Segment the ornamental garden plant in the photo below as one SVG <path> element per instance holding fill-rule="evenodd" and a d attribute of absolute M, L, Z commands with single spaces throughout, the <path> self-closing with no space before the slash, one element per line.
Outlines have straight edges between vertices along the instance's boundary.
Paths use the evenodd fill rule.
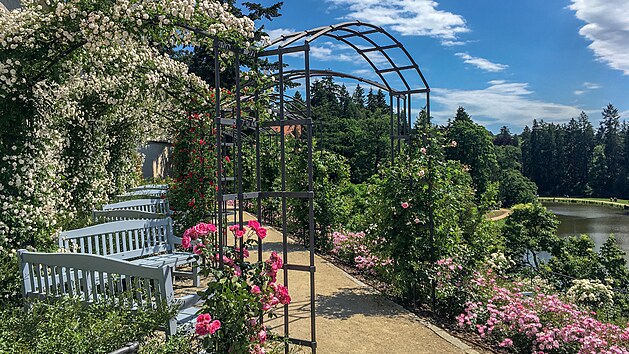
<path fill-rule="evenodd" d="M 281 305 L 287 305 L 292 301 L 286 287 L 278 282 L 277 274 L 283 267 L 283 260 L 276 252 L 272 252 L 267 260 L 255 262 L 248 261 L 250 254 L 249 249 L 257 248 L 257 244 L 266 237 L 267 230 L 254 220 L 250 220 L 246 226 L 234 225 L 229 228 L 235 242 L 241 245 L 237 247 L 224 247 L 220 253 L 216 240 L 218 236 L 216 226 L 212 224 L 200 223 L 186 230 L 182 237 L 184 248 L 193 250 L 201 265 L 201 274 L 209 278 L 207 289 L 200 293 L 203 304 L 195 325 L 195 332 L 201 339 L 203 348 L 210 353 L 262 353 L 269 352 L 268 342 L 271 336 L 264 324 L 264 320 L 275 316 L 274 310 Z"/>
<path fill-rule="evenodd" d="M 136 147 L 151 135 L 160 135 L 163 127 L 192 110 L 205 111 L 211 87 L 189 71 L 188 66 L 166 54 L 164 49 L 190 45 L 212 45 L 212 39 L 199 35 L 189 28 L 203 28 L 216 37 L 250 45 L 254 34 L 254 22 L 245 16 L 235 16 L 229 7 L 218 1 L 134 1 L 49 0 L 44 3 L 26 2 L 20 11 L 1 12 L 0 17 L 0 231 L 0 260 L 6 273 L 0 276 L 1 301 L 15 301 L 19 292 L 15 276 L 15 250 L 21 248 L 48 250 L 58 230 L 82 225 L 90 211 L 133 184 L 138 158 Z M 219 59 L 225 67 L 232 59 L 226 56 Z"/>

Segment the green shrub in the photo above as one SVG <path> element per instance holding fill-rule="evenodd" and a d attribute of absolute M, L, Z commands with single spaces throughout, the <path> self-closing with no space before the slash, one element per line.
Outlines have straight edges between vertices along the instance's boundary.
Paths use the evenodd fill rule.
<path fill-rule="evenodd" d="M 484 218 L 484 210 L 475 204 L 475 191 L 472 186 L 472 180 L 466 168 L 459 161 L 445 160 L 441 140 L 437 137 L 428 149 L 421 147 L 419 155 L 412 158 L 403 155 L 397 159 L 393 167 L 384 170 L 379 179 L 371 178 L 375 185 L 367 192 L 370 203 L 369 217 L 375 227 L 382 259 L 392 258 L 393 262 L 390 270 L 391 282 L 395 289 L 403 298 L 424 303 L 432 302 L 431 286 L 433 265 L 438 260 L 456 256 L 464 259 L 466 263 L 473 263 L 483 259 L 485 254 L 499 244 L 496 233 Z M 433 212 L 434 233 L 431 234 L 430 208 Z M 432 181 L 432 191 L 429 191 L 429 181 Z"/>
<path fill-rule="evenodd" d="M 164 325 L 174 312 L 165 308 L 128 310 L 113 303 L 85 304 L 70 297 L 56 302 L 34 302 L 29 310 L 13 307 L 0 310 L 0 353 L 30 353 L 34 354 L 65 353 L 106 353 L 122 347 L 128 342 L 143 341 L 159 327 Z"/>
<path fill-rule="evenodd" d="M 328 235 L 332 230 L 347 222 L 351 211 L 348 206 L 344 193 L 349 184 L 350 173 L 348 164 L 345 158 L 340 155 L 324 150 L 313 152 L 313 184 L 314 198 L 313 202 L 316 246 L 320 249 L 329 249 L 330 247 Z M 293 155 L 287 160 L 287 191 L 308 191 L 308 183 L 307 151 L 304 144 L 300 144 L 289 154 Z M 302 241 L 308 240 L 309 232 L 309 205 L 306 199 L 289 199 L 289 233 Z"/>

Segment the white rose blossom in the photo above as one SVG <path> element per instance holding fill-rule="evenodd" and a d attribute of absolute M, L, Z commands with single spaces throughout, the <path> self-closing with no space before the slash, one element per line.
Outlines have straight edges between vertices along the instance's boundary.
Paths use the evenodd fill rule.
<path fill-rule="evenodd" d="M 151 133 L 163 131 L 168 121 L 183 114 L 187 108 L 183 103 L 194 100 L 202 106 L 210 89 L 206 83 L 188 70 L 186 65 L 162 53 L 158 48 L 194 45 L 212 45 L 213 38 L 199 35 L 191 29 L 197 28 L 220 37 L 241 38 L 243 43 L 253 38 L 254 24 L 249 18 L 235 16 L 217 0 L 118 0 L 111 2 L 80 0 L 49 0 L 44 7 L 34 1 L 27 1 L 19 11 L 0 12 L 0 51 L 4 60 L 0 60 L 0 108 L 4 119 L 10 119 L 12 131 L 0 133 L 0 235 L 7 235 L 0 243 L 3 250 L 11 250 L 28 242 L 35 235 L 53 238 L 51 230 L 80 211 L 86 211 L 108 201 L 108 197 L 119 192 L 131 183 L 137 166 L 137 146 Z M 223 58 L 223 66 L 231 59 Z"/>

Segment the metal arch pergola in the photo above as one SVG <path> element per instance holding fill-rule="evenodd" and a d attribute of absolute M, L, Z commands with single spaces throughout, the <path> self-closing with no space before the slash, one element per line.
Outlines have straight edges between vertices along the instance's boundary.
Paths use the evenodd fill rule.
<path fill-rule="evenodd" d="M 280 67 L 277 74 L 281 80 L 288 81 L 298 79 L 306 79 L 306 99 L 309 100 L 309 78 L 320 76 L 331 76 L 351 79 L 363 82 L 383 90 L 388 93 L 390 110 L 391 164 L 395 157 L 394 143 L 397 139 L 397 151 L 400 152 L 400 142 L 412 140 L 411 131 L 411 99 L 414 94 L 425 94 L 425 105 L 426 115 L 430 120 L 430 88 L 418 65 L 402 43 L 381 27 L 359 21 L 351 21 L 283 35 L 271 40 L 259 57 L 278 56 Z M 373 70 L 381 82 L 372 80 L 356 75 L 328 70 L 310 69 L 310 44 L 321 38 L 334 40 L 344 44 L 361 56 Z M 292 53 L 302 53 L 306 56 L 304 69 L 284 71 L 282 56 Z M 395 57 L 389 53 L 393 50 L 399 50 L 409 64 L 405 65 L 399 65 Z M 414 86 L 410 86 L 409 73 L 415 74 L 420 81 Z M 394 74 L 396 79 L 400 81 L 403 86 L 396 86 L 394 82 L 386 77 L 390 74 Z M 373 54 L 381 56 L 384 60 L 374 60 Z M 397 132 L 394 121 L 397 116 Z M 356 38 L 364 43 L 355 43 Z M 403 112 L 407 112 L 406 117 L 402 117 Z M 383 38 L 387 43 L 382 43 Z"/>
<path fill-rule="evenodd" d="M 312 136 L 313 128 L 311 98 L 311 77 L 332 76 L 357 80 L 381 89 L 389 94 L 390 120 L 391 164 L 395 161 L 395 140 L 399 154 L 402 141 L 410 142 L 413 137 L 411 127 L 411 99 L 413 95 L 421 94 L 425 95 L 427 120 L 430 120 L 430 89 L 426 80 L 418 65 L 403 45 L 394 37 L 382 28 L 371 24 L 354 21 L 284 35 L 272 40 L 257 56 L 261 58 L 277 58 L 278 69 L 276 73 L 278 93 L 275 95 L 278 121 L 262 123 L 262 126 L 274 126 L 279 128 L 280 150 L 280 162 L 282 170 L 281 183 L 282 192 L 273 196 L 281 197 L 282 223 L 281 228 L 284 239 L 284 258 L 288 257 L 286 250 L 287 237 L 286 198 L 301 198 L 309 200 L 309 236 L 310 264 L 305 266 L 284 267 L 284 282 L 288 285 L 288 269 L 310 273 L 310 340 L 294 339 L 289 334 L 288 306 L 284 306 L 284 336 L 291 343 L 307 346 L 315 353 L 317 348 L 315 320 L 314 245 L 314 228 L 312 146 Z M 355 75 L 329 70 L 311 69 L 311 43 L 321 38 L 334 40 L 346 45 L 362 57 L 369 65 L 380 80 L 379 82 Z M 308 148 L 308 192 L 286 192 L 286 155 L 284 127 L 300 125 L 306 127 Z M 297 110 L 286 93 L 287 83 L 304 79 L 305 99 L 304 105 Z M 303 55 L 303 69 L 285 70 L 285 55 Z M 393 50 L 398 50 L 410 64 L 400 66 L 394 56 L 389 53 Z M 432 207 L 429 208 L 430 239 L 434 240 L 434 225 Z M 418 78 L 416 85 L 412 86 L 408 73 L 414 73 Z M 388 78 L 388 74 L 394 74 L 401 86 Z M 429 176 L 428 187 L 430 196 L 432 196 L 432 182 Z M 373 54 L 381 56 L 384 60 L 374 60 Z M 259 218 L 262 211 L 258 201 L 258 212 Z M 393 120 L 397 115 L 397 131 Z M 429 175 L 431 174 L 431 162 L 429 158 Z M 355 43 L 356 38 L 364 43 Z M 382 44 L 382 36 L 387 43 Z M 288 354 L 288 345 L 284 351 Z M 396 105 L 394 110 L 394 97 Z"/>
<path fill-rule="evenodd" d="M 358 21 L 317 28 L 281 36 L 257 53 L 242 49 L 230 44 L 215 39 L 213 46 L 215 85 L 215 113 L 217 168 L 217 205 L 214 217 L 219 230 L 219 265 L 222 266 L 222 248 L 228 245 L 227 232 L 228 214 L 234 215 L 234 224 L 244 225 L 243 205 L 252 199 L 257 201 L 257 220 L 262 222 L 262 199 L 273 198 L 281 200 L 281 218 L 280 231 L 282 235 L 283 283 L 289 287 L 289 271 L 305 272 L 309 274 L 310 290 L 308 305 L 309 315 L 310 339 L 294 338 L 289 332 L 289 305 L 283 307 L 283 337 L 287 342 L 284 353 L 289 354 L 289 343 L 309 347 L 314 354 L 317 350 L 315 316 L 315 271 L 313 151 L 313 125 L 311 101 L 311 78 L 319 76 L 334 76 L 360 81 L 381 89 L 389 94 L 390 112 L 391 164 L 395 159 L 394 143 L 397 139 L 397 150 L 399 154 L 402 141 L 410 142 L 412 138 L 411 128 L 411 96 L 425 93 L 427 117 L 430 117 L 429 87 L 419 67 L 401 43 L 380 27 Z M 278 79 L 273 85 L 279 92 L 270 96 L 273 114 L 269 120 L 260 122 L 260 112 L 241 110 L 241 103 L 252 99 L 257 100 L 257 95 L 243 95 L 243 85 L 241 81 L 241 60 L 243 56 L 262 58 L 277 57 L 278 67 L 275 75 Z M 355 75 L 328 70 L 311 69 L 310 56 L 311 49 L 310 44 L 320 38 L 331 39 L 343 43 L 360 55 L 368 63 L 380 80 L 376 81 Z M 300 199 L 308 202 L 308 264 L 294 264 L 288 255 L 287 199 Z M 287 159 L 286 134 L 292 129 L 299 129 L 301 141 L 307 143 L 307 191 L 287 191 Z M 263 191 L 261 185 L 261 135 L 272 133 L 279 142 L 279 158 L 281 173 L 281 190 Z M 226 50 L 234 55 L 233 68 L 236 80 L 235 99 L 230 105 L 221 103 L 221 68 L 219 57 Z M 255 151 L 256 191 L 243 191 L 243 134 L 254 133 Z M 286 95 L 287 84 L 295 80 L 305 80 L 305 102 L 297 102 Z M 290 54 L 303 54 L 303 69 L 285 70 L 284 56 Z M 223 170 L 223 160 L 228 155 L 236 158 L 232 177 Z M 411 65 L 400 65 L 388 51 L 399 50 Z M 261 239 L 258 245 L 258 260 L 262 261 L 263 244 Z M 408 73 L 415 73 L 419 80 L 413 87 Z M 434 227 L 432 211 L 429 211 L 431 238 L 432 240 Z M 233 239 L 233 245 L 242 247 L 242 239 Z M 384 60 L 373 60 L 372 54 L 381 55 Z M 401 85 L 387 77 L 392 73 Z M 432 183 L 430 177 L 428 187 L 431 196 Z M 187 28 L 201 34 L 208 35 L 203 31 Z M 368 44 L 354 43 L 355 38 Z M 397 132 L 393 121 L 397 115 Z M 388 43 L 381 43 L 382 35 Z M 231 212 L 228 202 L 233 203 Z"/>

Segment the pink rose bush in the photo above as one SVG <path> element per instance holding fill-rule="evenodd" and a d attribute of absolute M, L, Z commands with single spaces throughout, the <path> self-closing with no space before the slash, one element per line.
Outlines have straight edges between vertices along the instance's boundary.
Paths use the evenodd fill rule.
<path fill-rule="evenodd" d="M 221 322 L 218 320 L 213 320 L 210 314 L 205 313 L 198 316 L 196 320 L 195 330 L 196 334 L 203 337 L 204 336 L 211 335 L 221 328 Z"/>
<path fill-rule="evenodd" d="M 359 270 L 374 273 L 378 267 L 384 267 L 392 263 L 391 259 L 382 259 L 372 251 L 376 248 L 378 241 L 374 241 L 367 237 L 365 232 L 341 232 L 337 231 L 332 233 L 332 243 L 333 247 L 331 251 L 334 255 L 354 265 Z"/>
<path fill-rule="evenodd" d="M 551 295 L 540 292 L 530 294 L 522 292 L 522 283 L 510 282 L 499 286 L 499 279 L 490 268 L 483 274 L 475 273 L 470 285 L 476 288 L 476 292 L 484 294 L 482 301 L 468 301 L 463 312 L 457 318 L 458 325 L 476 332 L 484 339 L 497 343 L 499 347 L 507 348 L 512 352 L 553 353 L 619 353 L 629 353 L 629 328 L 603 322 L 595 318 L 597 313 L 580 309 L 575 305 L 562 300 L 558 295 Z"/>
<path fill-rule="evenodd" d="M 278 282 L 277 275 L 284 267 L 283 258 L 273 251 L 265 262 L 251 263 L 247 259 L 250 255 L 249 249 L 254 249 L 258 241 L 266 237 L 266 229 L 253 219 L 246 226 L 234 225 L 229 227 L 236 245 L 241 243 L 242 247 L 224 247 L 221 256 L 217 243 L 217 227 L 212 224 L 200 223 L 186 230 L 182 237 L 182 247 L 192 249 L 202 265 L 200 273 L 211 278 L 204 292 L 200 293 L 204 303 L 195 325 L 195 332 L 202 340 L 203 346 L 208 352 L 225 353 L 267 353 L 268 330 L 261 319 L 272 317 L 278 306 L 291 304 L 291 298 L 287 287 Z M 211 314 L 220 320 L 212 320 Z"/>

